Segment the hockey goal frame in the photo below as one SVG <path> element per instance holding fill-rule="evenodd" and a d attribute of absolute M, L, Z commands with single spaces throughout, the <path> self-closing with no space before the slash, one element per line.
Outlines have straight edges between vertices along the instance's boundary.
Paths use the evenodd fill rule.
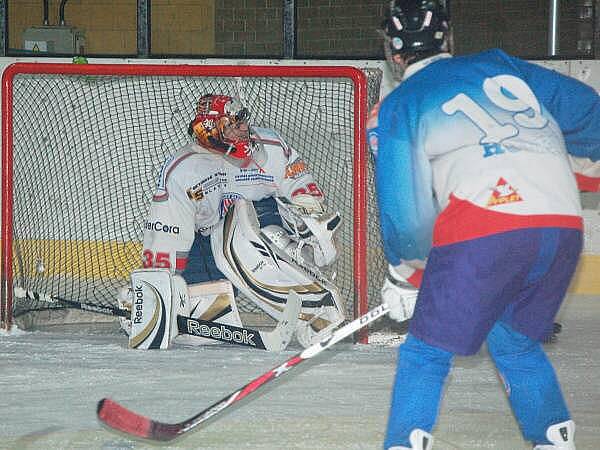
<path fill-rule="evenodd" d="M 354 318 L 366 313 L 368 309 L 367 253 L 368 229 L 367 223 L 368 217 L 368 157 L 366 147 L 366 132 L 365 128 L 368 109 L 367 77 L 360 69 L 348 66 L 287 66 L 251 65 L 168 65 L 146 64 L 81 64 L 59 63 L 24 63 L 18 62 L 6 67 L 2 77 L 2 175 L 1 257 L 0 328 L 10 331 L 13 321 L 13 219 L 14 215 L 13 192 L 14 183 L 13 174 L 13 85 L 16 76 L 24 74 L 70 75 L 145 76 L 151 75 L 166 76 L 257 77 L 330 78 L 348 78 L 354 85 L 353 108 L 354 119 L 353 179 L 354 184 L 353 197 L 353 250 Z M 368 330 L 362 329 L 356 340 L 363 343 L 368 342 Z"/>

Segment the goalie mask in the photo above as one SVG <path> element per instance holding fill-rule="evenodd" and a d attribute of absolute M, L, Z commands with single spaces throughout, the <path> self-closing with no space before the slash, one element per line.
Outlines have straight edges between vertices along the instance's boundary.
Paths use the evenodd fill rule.
<path fill-rule="evenodd" d="M 414 58 L 412 62 L 445 50 L 449 30 L 448 21 L 448 12 L 440 0 L 391 0 L 390 7 L 386 13 L 386 17 L 382 25 L 385 40 L 384 49 L 388 57 L 397 54 Z"/>
<path fill-rule="evenodd" d="M 250 140 L 250 132 L 248 123 L 249 113 L 237 98 L 224 95 L 204 95 L 199 99 L 194 120 L 190 124 L 188 131 L 190 135 L 195 137 L 199 145 L 219 152 L 232 158 L 243 160 L 247 158 L 252 154 L 253 146 Z"/>

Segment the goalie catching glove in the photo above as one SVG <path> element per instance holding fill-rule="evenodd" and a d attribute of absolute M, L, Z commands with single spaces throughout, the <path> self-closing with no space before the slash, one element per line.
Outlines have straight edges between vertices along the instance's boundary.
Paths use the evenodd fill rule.
<path fill-rule="evenodd" d="M 415 269 L 405 264 L 401 264 L 397 266 L 389 265 L 387 274 L 383 286 L 381 290 L 382 302 L 387 304 L 390 308 L 389 317 L 399 322 L 403 322 L 411 318 L 413 314 L 419 290 L 421 269 Z"/>
<path fill-rule="evenodd" d="M 336 260 L 338 253 L 335 236 L 341 220 L 338 212 L 326 214 L 322 198 L 306 194 L 298 194 L 290 201 L 284 198 L 277 198 L 278 208 L 285 227 L 290 231 L 298 247 L 295 253 L 301 254 L 304 246 L 308 245 L 312 250 L 314 263 L 319 267 L 328 266 Z"/>

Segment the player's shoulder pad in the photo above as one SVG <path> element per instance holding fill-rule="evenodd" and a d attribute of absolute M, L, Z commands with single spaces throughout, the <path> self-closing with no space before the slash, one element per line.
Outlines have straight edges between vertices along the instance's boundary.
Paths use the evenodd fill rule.
<path fill-rule="evenodd" d="M 258 143 L 262 144 L 266 146 L 273 146 L 280 147 L 288 157 L 291 151 L 287 144 L 278 132 L 272 129 L 266 128 L 256 127 L 252 127 L 252 140 Z"/>
<path fill-rule="evenodd" d="M 176 172 L 178 179 L 185 178 L 189 175 L 196 179 L 199 173 L 205 172 L 209 172 L 214 168 L 210 161 L 218 161 L 210 152 L 195 151 L 198 149 L 202 150 L 202 148 L 193 143 L 189 143 L 165 160 L 161 168 L 157 181 L 156 188 L 156 192 L 152 199 L 155 201 L 165 201 L 169 198 L 167 184 Z"/>
<path fill-rule="evenodd" d="M 271 143 L 271 141 L 276 145 L 281 142 L 283 142 L 283 139 L 278 132 L 272 129 L 259 127 L 252 127 L 252 138 L 257 141 L 268 141 L 264 143 Z"/>
<path fill-rule="evenodd" d="M 213 154 L 207 150 L 193 143 L 188 143 L 180 149 L 164 162 L 161 172 L 161 177 L 163 176 L 167 177 L 170 173 L 179 168 L 180 170 L 198 165 L 210 167 L 213 160 L 217 164 L 220 160 L 220 156 Z"/>

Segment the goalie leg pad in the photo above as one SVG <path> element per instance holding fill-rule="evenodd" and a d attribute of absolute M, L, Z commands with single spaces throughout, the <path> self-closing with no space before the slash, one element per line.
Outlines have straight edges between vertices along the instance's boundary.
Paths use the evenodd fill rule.
<path fill-rule="evenodd" d="M 219 341 L 272 351 L 281 351 L 285 349 L 291 340 L 297 322 L 300 309 L 300 301 L 294 291 L 289 292 L 290 299 L 286 304 L 279 322 L 273 331 L 265 331 L 236 326 L 184 316 L 177 316 L 179 332 L 183 335 L 195 336 L 205 340 L 209 338 Z"/>
<path fill-rule="evenodd" d="M 319 340 L 344 320 L 337 290 L 334 286 L 292 263 L 290 257 L 278 249 L 261 233 L 251 202 L 237 201 L 229 210 L 222 225 L 211 234 L 211 242 L 214 256 L 219 268 L 246 297 L 273 318 L 280 320 L 290 291 L 295 291 L 301 300 L 302 308 L 298 325 L 297 339 L 305 348 Z"/>
<path fill-rule="evenodd" d="M 242 323 L 240 318 L 231 283 L 227 280 L 219 280 L 210 282 L 198 283 L 188 286 L 189 302 L 189 306 L 186 311 L 179 311 L 179 315 L 183 317 L 188 317 L 204 323 L 209 322 L 217 322 L 226 326 L 241 327 Z M 202 334 L 197 326 L 199 332 L 191 332 L 184 334 L 179 334 L 175 339 L 176 343 L 191 345 L 208 345 L 218 343 L 218 340 L 200 336 L 206 336 L 205 328 L 202 328 Z M 196 326 L 192 323 L 192 327 Z"/>
<path fill-rule="evenodd" d="M 289 343 L 297 322 L 300 308 L 300 303 L 292 290 L 288 295 L 293 299 L 285 305 L 280 322 L 274 330 L 267 332 L 243 327 L 235 301 L 232 285 L 228 280 L 200 283 L 188 287 L 183 278 L 165 269 L 142 269 L 132 272 L 131 278 L 132 287 L 123 289 L 119 292 L 119 302 L 124 308 L 131 311 L 131 318 L 123 327 L 129 334 L 129 347 L 140 349 L 167 349 L 172 342 L 193 345 L 203 345 L 225 342 L 274 351 L 282 351 Z"/>
<path fill-rule="evenodd" d="M 131 272 L 131 331 L 129 337 L 129 347 L 139 349 L 167 349 L 177 333 L 176 314 L 173 309 L 185 310 L 189 304 L 186 282 L 180 276 L 174 275 L 167 269 L 142 269 Z"/>

